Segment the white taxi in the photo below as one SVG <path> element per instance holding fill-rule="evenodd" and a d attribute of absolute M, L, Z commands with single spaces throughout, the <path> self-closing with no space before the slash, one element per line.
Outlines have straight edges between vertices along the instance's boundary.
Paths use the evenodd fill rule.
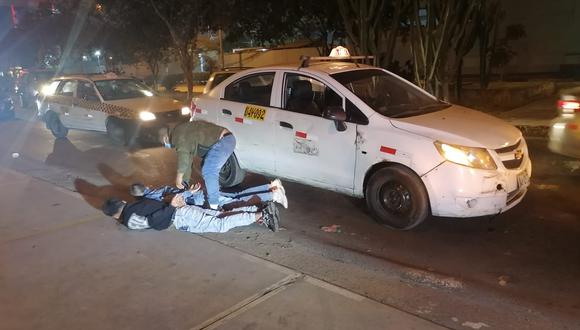
<path fill-rule="evenodd" d="M 157 140 L 159 127 L 171 126 L 189 119 L 191 112 L 189 107 L 184 107 L 181 102 L 170 98 L 158 96 L 146 86 L 134 79 L 120 77 L 114 74 L 102 75 L 75 75 L 59 77 L 54 79 L 42 88 L 38 106 L 39 114 L 55 137 L 60 138 L 66 137 L 69 129 L 79 129 L 106 132 L 115 144 L 127 144 L 133 142 L 139 137 L 147 137 Z"/>
<path fill-rule="evenodd" d="M 463 107 L 442 102 L 409 82 L 383 69 L 362 64 L 315 58 L 296 65 L 271 66 L 247 70 L 231 76 L 208 93 L 193 99 L 192 110 L 197 119 L 209 121 L 225 127 L 237 137 L 236 151 L 224 168 L 222 182 L 227 185 L 235 185 L 243 179 L 244 170 L 278 177 L 366 199 L 368 207 L 378 221 L 392 228 L 410 229 L 418 225 L 431 215 L 462 218 L 498 214 L 512 208 L 522 200 L 527 190 L 532 169 L 526 142 L 518 129 L 497 118 Z"/>

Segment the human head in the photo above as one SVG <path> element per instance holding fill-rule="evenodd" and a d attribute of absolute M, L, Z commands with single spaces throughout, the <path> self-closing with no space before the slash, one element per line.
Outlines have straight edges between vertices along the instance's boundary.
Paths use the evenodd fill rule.
<path fill-rule="evenodd" d="M 144 184 L 140 183 L 135 183 L 130 186 L 130 194 L 134 197 L 140 197 L 144 196 L 146 187 L 145 186 Z"/>
<path fill-rule="evenodd" d="M 110 216 L 116 219 L 119 219 L 122 212 L 126 204 L 126 202 L 122 200 L 115 198 L 111 198 L 107 200 L 106 200 L 102 207 L 102 210 L 105 215 Z"/>
<path fill-rule="evenodd" d="M 158 132 L 159 142 L 166 147 L 169 148 L 171 147 L 171 143 L 170 139 L 169 130 L 167 127 L 162 127 L 164 128 L 160 128 Z"/>

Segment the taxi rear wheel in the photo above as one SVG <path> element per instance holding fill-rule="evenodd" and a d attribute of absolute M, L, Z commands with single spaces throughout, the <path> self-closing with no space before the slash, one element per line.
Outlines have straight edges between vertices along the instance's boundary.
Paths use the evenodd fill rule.
<path fill-rule="evenodd" d="M 46 122 L 47 127 L 48 127 L 55 138 L 59 139 L 66 138 L 66 137 L 68 133 L 68 128 L 65 127 L 62 123 L 59 117 L 56 113 L 52 112 L 48 112 L 50 113 L 47 113 Z"/>
<path fill-rule="evenodd" d="M 386 226 L 394 229 L 405 230 L 409 230 L 421 224 L 430 215 L 429 201 L 427 192 L 420 178 L 411 170 L 403 166 L 397 165 L 393 165 L 379 170 L 372 175 L 366 187 L 366 199 L 367 205 L 376 220 Z"/>
<path fill-rule="evenodd" d="M 220 185 L 224 187 L 232 187 L 237 185 L 241 183 L 244 179 L 245 175 L 245 171 L 240 167 L 234 154 L 232 154 L 228 159 L 220 171 Z"/>
<path fill-rule="evenodd" d="M 115 118 L 108 118 L 106 125 L 107 134 L 110 140 L 116 145 L 126 145 L 128 141 L 127 134 L 127 130 L 124 124 Z"/>

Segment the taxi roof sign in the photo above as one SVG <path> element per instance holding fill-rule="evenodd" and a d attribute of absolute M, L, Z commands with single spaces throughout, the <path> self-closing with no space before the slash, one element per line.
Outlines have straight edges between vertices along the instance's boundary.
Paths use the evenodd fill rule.
<path fill-rule="evenodd" d="M 349 50 L 342 46 L 338 46 L 333 48 L 329 56 L 323 57 L 300 56 L 300 68 L 304 67 L 308 67 L 312 61 L 339 61 L 348 60 L 353 62 L 358 65 L 357 60 L 369 61 L 373 61 L 374 65 L 374 56 L 351 56 Z"/>
<path fill-rule="evenodd" d="M 350 57 L 350 53 L 348 49 L 342 46 L 337 46 L 331 50 L 331 52 L 329 55 L 329 57 L 338 58 L 346 58 Z"/>

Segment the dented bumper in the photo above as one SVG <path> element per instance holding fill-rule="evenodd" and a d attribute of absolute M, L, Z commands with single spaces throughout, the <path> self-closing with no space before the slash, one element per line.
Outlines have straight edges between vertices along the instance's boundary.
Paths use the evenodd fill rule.
<path fill-rule="evenodd" d="M 509 169 L 502 168 L 495 170 L 486 170 L 476 169 L 445 162 L 438 166 L 422 177 L 430 198 L 432 214 L 436 216 L 457 217 L 473 217 L 497 214 L 504 212 L 515 206 L 522 200 L 526 193 L 529 185 L 532 168 L 528 155 L 517 169 Z"/>

